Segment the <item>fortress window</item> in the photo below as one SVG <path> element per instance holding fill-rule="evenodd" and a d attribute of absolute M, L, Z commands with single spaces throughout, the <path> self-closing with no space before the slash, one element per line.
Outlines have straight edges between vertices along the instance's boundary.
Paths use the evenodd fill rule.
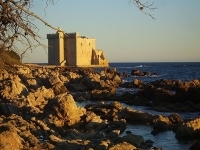
<path fill-rule="evenodd" d="M 90 42 L 89 45 L 90 47 Z"/>
<path fill-rule="evenodd" d="M 82 47 L 82 42 L 81 45 Z"/>

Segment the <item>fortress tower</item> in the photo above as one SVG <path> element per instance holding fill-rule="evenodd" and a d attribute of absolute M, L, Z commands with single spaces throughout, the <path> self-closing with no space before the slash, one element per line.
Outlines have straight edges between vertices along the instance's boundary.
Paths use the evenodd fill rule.
<path fill-rule="evenodd" d="M 51 65 L 69 66 L 84 67 L 108 67 L 108 61 L 105 57 L 103 51 L 104 50 L 96 50 L 95 45 L 95 39 L 93 38 L 87 38 L 84 36 L 80 36 L 78 32 L 72 33 L 68 33 L 58 32 L 55 34 L 47 34 L 48 44 L 48 64 Z"/>

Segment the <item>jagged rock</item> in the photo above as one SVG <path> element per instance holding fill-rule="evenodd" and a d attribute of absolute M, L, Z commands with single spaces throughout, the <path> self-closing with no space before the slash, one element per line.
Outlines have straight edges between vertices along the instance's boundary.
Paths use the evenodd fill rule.
<path fill-rule="evenodd" d="M 20 74 L 29 74 L 31 71 L 29 67 L 25 66 L 15 66 L 16 70 L 17 68 L 17 73 Z"/>
<path fill-rule="evenodd" d="M 17 115 L 13 114 L 8 117 L 4 118 L 0 128 L 1 133 L 0 131 L 1 146 L 5 144 L 6 144 L 6 150 L 9 149 L 30 149 L 34 147 L 36 148 L 40 144 L 38 139 L 33 135 L 34 131 L 31 124 L 26 121 L 21 117 Z M 32 134 L 31 132 L 32 130 Z"/>
<path fill-rule="evenodd" d="M 48 114 L 49 114 L 47 120 L 48 118 L 49 123 L 53 124 L 58 127 L 62 127 L 66 125 L 69 126 L 75 125 L 76 124 L 80 121 L 82 116 L 85 115 L 86 111 L 84 108 L 78 107 L 77 106 L 71 94 L 70 94 L 64 93 L 66 94 L 60 94 L 56 99 L 51 101 L 46 107 L 47 110 L 46 110 Z"/>
<path fill-rule="evenodd" d="M 111 108 L 113 108 L 119 110 L 123 110 L 124 109 L 123 105 L 119 102 L 118 101 L 114 101 L 110 103 Z"/>
<path fill-rule="evenodd" d="M 162 116 L 159 115 L 158 118 L 157 118 L 153 121 L 154 123 L 153 128 L 159 131 L 164 131 L 170 129 L 172 125 L 172 123 L 169 119 L 168 117 Z"/>
<path fill-rule="evenodd" d="M 66 76 L 68 79 L 69 80 L 80 78 L 81 78 L 81 75 L 78 74 L 74 72 L 68 72 L 66 75 Z"/>
<path fill-rule="evenodd" d="M 122 82 L 121 78 L 116 74 L 115 74 L 112 79 L 112 80 L 118 84 Z"/>
<path fill-rule="evenodd" d="M 127 108 L 123 111 L 123 115 L 122 113 L 123 117 L 128 121 L 126 122 L 135 123 L 140 123 L 149 124 L 153 124 L 153 120 L 155 119 L 155 116 L 149 113 L 145 112 L 138 111 L 128 108 Z"/>
<path fill-rule="evenodd" d="M 200 140 L 198 140 L 194 142 L 189 148 L 189 150 L 199 150 L 200 148 Z"/>
<path fill-rule="evenodd" d="M 4 80 L 9 78 L 9 73 L 4 69 L 5 70 L 0 70 L 0 80 Z"/>
<path fill-rule="evenodd" d="M 35 89 L 39 87 L 38 83 L 37 85 L 37 80 L 34 78 L 32 74 L 27 74 L 23 77 L 23 81 L 27 84 L 27 87 L 34 88 Z"/>
<path fill-rule="evenodd" d="M 91 98 L 95 100 L 110 99 L 112 99 L 112 96 L 114 96 L 116 92 L 116 89 L 114 87 L 110 87 L 110 89 L 100 90 L 95 90 L 97 89 L 92 90 L 91 94 Z"/>
<path fill-rule="evenodd" d="M 84 76 L 82 80 L 81 81 L 85 87 L 86 86 L 89 90 L 98 89 L 102 89 L 102 87 L 100 83 L 100 81 L 103 81 L 101 80 L 100 80 L 100 76 L 97 74 L 90 74 L 92 73 L 89 74 Z"/>
<path fill-rule="evenodd" d="M 99 130 L 105 128 L 108 123 L 107 122 L 102 120 L 99 115 L 98 117 L 95 113 L 91 112 L 89 113 L 87 113 L 86 116 L 86 124 L 85 126 L 86 130 Z"/>
<path fill-rule="evenodd" d="M 144 142 L 144 138 L 143 137 L 139 135 L 128 134 L 124 136 L 123 136 L 121 140 L 123 142 L 127 142 L 137 147 L 143 146 L 142 145 Z"/>
<path fill-rule="evenodd" d="M 182 122 L 183 121 L 180 115 L 176 113 L 174 113 L 168 116 L 170 122 L 171 120 L 172 124 L 176 124 Z"/>
<path fill-rule="evenodd" d="M 77 92 L 81 92 L 86 91 L 88 90 L 86 86 L 82 84 L 84 83 L 81 82 L 80 83 L 72 84 L 70 84 L 68 89 L 71 91 Z"/>
<path fill-rule="evenodd" d="M 49 78 L 49 81 L 52 86 L 56 84 L 61 82 L 61 81 L 57 74 L 55 72 L 53 73 L 52 74 Z"/>
<path fill-rule="evenodd" d="M 188 121 L 182 123 L 178 125 L 176 133 L 176 138 L 182 138 L 195 137 L 199 137 L 200 135 L 200 118 L 198 118 Z"/>
<path fill-rule="evenodd" d="M 143 86 L 144 83 L 140 80 L 138 79 L 134 79 L 133 82 L 133 86 L 136 88 L 143 88 L 144 84 Z"/>
<path fill-rule="evenodd" d="M 54 96 L 54 93 L 52 89 L 46 89 L 43 85 L 40 89 L 39 87 L 35 92 L 30 92 L 27 97 L 27 99 L 29 103 L 30 106 L 33 107 L 40 107 L 38 108 L 43 109 L 48 102 L 48 100 L 54 98 L 55 94 Z"/>
<path fill-rule="evenodd" d="M 138 148 L 133 145 L 127 142 L 121 142 L 123 143 L 119 143 L 110 147 L 109 150 L 121 150 L 119 149 L 124 150 L 135 150 Z"/>
<path fill-rule="evenodd" d="M 109 133 L 108 137 L 109 135 L 109 139 L 110 138 L 118 137 L 120 134 L 120 130 L 113 130 Z"/>
<path fill-rule="evenodd" d="M 110 143 L 110 140 L 106 140 L 105 142 L 104 140 L 100 142 L 95 148 L 97 150 L 107 150 L 108 147 Z"/>
<path fill-rule="evenodd" d="M 17 75 L 15 76 L 10 80 L 8 80 L 4 82 L 4 86 L 2 90 L 1 91 L 0 95 L 5 99 L 13 99 L 13 97 L 25 95 L 26 96 L 28 92 L 28 90 L 24 84 L 20 82 L 22 81 L 21 80 Z"/>
<path fill-rule="evenodd" d="M 22 138 L 17 134 L 17 129 L 11 124 L 1 124 L 0 127 L 0 146 L 1 144 L 0 149 L 3 150 L 9 150 L 14 149 L 19 150 L 23 148 Z"/>
<path fill-rule="evenodd" d="M 55 95 L 63 94 L 69 92 L 67 88 L 62 84 L 64 83 L 59 82 L 55 84 L 54 84 L 52 88 L 53 92 L 54 90 Z"/>
<path fill-rule="evenodd" d="M 4 115 L 19 114 L 21 113 L 19 108 L 13 103 L 3 103 L 0 99 L 0 114 Z"/>
<path fill-rule="evenodd" d="M 141 71 L 137 69 L 135 69 L 131 71 L 131 75 L 138 76 L 149 76 L 151 74 L 149 72 Z"/>
<path fill-rule="evenodd" d="M 66 141 L 62 139 L 52 134 L 52 135 L 49 136 L 50 140 L 56 143 L 60 143 Z"/>

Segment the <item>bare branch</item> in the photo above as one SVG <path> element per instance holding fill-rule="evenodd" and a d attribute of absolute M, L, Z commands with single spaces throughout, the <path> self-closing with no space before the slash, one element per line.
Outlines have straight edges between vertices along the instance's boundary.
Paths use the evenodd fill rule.
<path fill-rule="evenodd" d="M 58 30 L 58 28 L 56 28 L 51 25 L 37 15 L 30 11 L 19 5 L 12 0 L 10 0 L 13 4 L 21 10 L 22 10 L 27 14 L 34 17 L 42 22 L 47 26 L 55 30 Z"/>
<path fill-rule="evenodd" d="M 142 0 L 129 0 L 129 3 L 134 3 L 138 9 L 144 13 L 144 14 L 148 15 L 153 19 L 155 19 L 151 14 L 146 12 L 145 9 L 147 9 L 151 11 L 153 11 L 158 8 L 154 6 L 154 2 L 150 3 L 147 1 L 143 3 L 143 2 L 140 1 Z"/>

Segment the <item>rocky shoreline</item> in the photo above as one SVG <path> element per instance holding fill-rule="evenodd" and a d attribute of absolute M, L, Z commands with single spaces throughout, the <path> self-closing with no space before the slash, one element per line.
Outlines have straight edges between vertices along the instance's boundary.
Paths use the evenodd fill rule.
<path fill-rule="evenodd" d="M 15 149 L 52 149 L 57 150 L 61 149 L 94 150 L 141 149 L 163 149 L 158 147 L 154 147 L 152 139 L 145 139 L 140 135 L 136 135 L 128 131 L 125 136 L 120 136 L 125 130 L 127 124 L 144 124 L 152 127 L 152 134 L 156 136 L 160 132 L 171 130 L 173 131 L 177 139 L 188 138 L 193 138 L 198 140 L 189 149 L 197 149 L 200 135 L 200 117 L 184 120 L 178 114 L 173 112 L 198 112 L 200 109 L 200 80 L 187 81 L 176 81 L 163 79 L 149 83 L 143 83 L 141 80 L 135 79 L 131 82 L 122 83 L 122 78 L 128 77 L 127 73 L 119 74 L 115 68 L 110 68 L 102 69 L 102 71 L 96 72 L 91 68 L 77 68 L 38 66 L 31 65 L 29 66 L 16 66 L 16 72 L 8 72 L 5 70 L 1 70 L 0 75 L 0 150 Z M 135 110 L 128 107 L 123 107 L 122 102 L 131 105 L 138 105 L 147 106 L 152 110 L 172 112 L 169 116 L 155 115 Z M 119 95 L 115 92 L 119 87 L 139 89 L 136 93 L 132 94 L 128 92 Z M 95 102 L 82 107 L 76 106 L 76 101 L 85 101 L 87 100 Z M 151 74 L 147 73 L 141 73 L 135 70 L 130 75 L 156 75 L 156 73 Z M 111 101 L 106 104 L 105 101 Z"/>

